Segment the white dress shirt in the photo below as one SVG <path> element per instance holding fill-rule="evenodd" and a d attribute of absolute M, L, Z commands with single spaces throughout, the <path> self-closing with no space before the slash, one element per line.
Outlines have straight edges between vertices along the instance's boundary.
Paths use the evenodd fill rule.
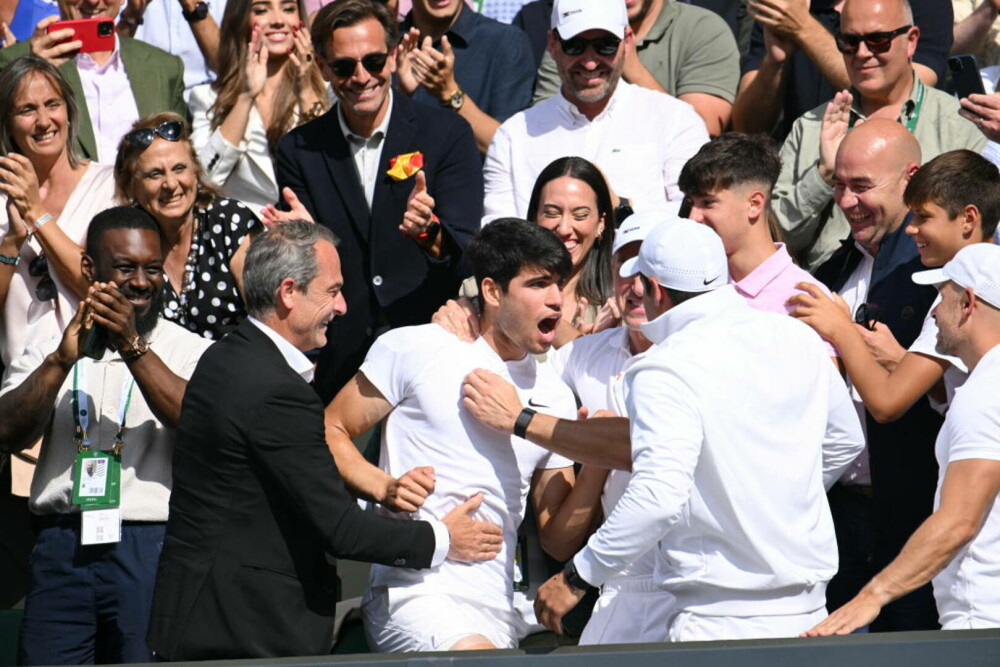
<path fill-rule="evenodd" d="M 508 119 L 497 131 L 487 153 L 484 169 L 485 185 L 484 223 L 501 216 L 526 217 L 531 192 L 538 174 L 555 159 L 570 155 L 581 156 L 597 164 L 608 178 L 613 189 L 618 195 L 629 198 L 635 211 L 661 206 L 666 200 L 679 201 L 684 197 L 676 184 L 682 167 L 709 138 L 705 124 L 692 106 L 671 96 L 620 81 L 603 112 L 590 121 L 560 93 Z"/>
<path fill-rule="evenodd" d="M 76 55 L 76 62 L 98 150 L 97 162 L 101 164 L 114 165 L 119 142 L 139 117 L 138 107 L 121 57 L 119 39 L 115 35 L 115 47 L 109 60 L 102 65 L 98 65 L 87 52 Z"/>
<path fill-rule="evenodd" d="M 626 404 L 631 423 L 634 476 L 612 514 L 573 561 L 582 578 L 598 586 L 659 540 L 655 579 L 675 595 L 680 609 L 696 613 L 747 616 L 810 613 L 824 606 L 826 584 L 838 568 L 836 540 L 825 492 L 862 448 L 862 431 L 844 384 L 815 333 L 797 319 L 751 309 L 730 285 L 681 303 L 642 328 L 655 346 L 625 373 Z"/>
<path fill-rule="evenodd" d="M 372 207 L 374 188 L 379 179 L 379 165 L 384 142 L 392 112 L 393 94 L 390 89 L 389 94 L 389 104 L 382 122 L 377 126 L 369 137 L 362 137 L 353 132 L 348 126 L 339 102 L 336 109 L 340 128 L 347 141 L 361 182 L 365 193 L 365 197 L 370 211 Z"/>

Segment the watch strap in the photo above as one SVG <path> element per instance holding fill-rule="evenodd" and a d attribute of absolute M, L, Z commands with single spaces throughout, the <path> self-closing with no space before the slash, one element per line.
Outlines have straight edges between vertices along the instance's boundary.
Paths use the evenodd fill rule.
<path fill-rule="evenodd" d="M 525 406 L 517 418 L 514 425 L 513 434 L 519 438 L 526 439 L 526 432 L 529 424 L 536 413 L 536 411 Z"/>
<path fill-rule="evenodd" d="M 571 558 L 566 564 L 564 568 L 563 573 L 567 583 L 570 587 L 582 592 L 585 592 L 594 587 L 580 576 L 575 566 L 574 562 Z"/>
<path fill-rule="evenodd" d="M 149 343 L 141 336 L 136 336 L 128 345 L 119 350 L 120 357 L 127 363 L 131 362 L 143 356 L 149 350 Z"/>

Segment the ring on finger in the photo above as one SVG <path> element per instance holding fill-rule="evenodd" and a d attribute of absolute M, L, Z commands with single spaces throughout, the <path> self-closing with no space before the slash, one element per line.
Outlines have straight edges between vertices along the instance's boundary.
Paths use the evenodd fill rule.
<path fill-rule="evenodd" d="M 308 62 L 312 62 L 313 58 L 313 56 L 311 53 L 307 53 L 305 56 L 305 61 Z"/>

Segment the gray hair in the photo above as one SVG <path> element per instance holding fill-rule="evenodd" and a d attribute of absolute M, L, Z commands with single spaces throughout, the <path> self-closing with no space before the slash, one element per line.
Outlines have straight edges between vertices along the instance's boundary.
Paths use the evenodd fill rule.
<path fill-rule="evenodd" d="M 340 241 L 326 226 L 301 220 L 295 220 L 276 225 L 254 239 L 251 243 L 245 261 L 243 273 L 245 306 L 248 314 L 259 319 L 273 312 L 278 289 L 282 281 L 287 278 L 293 279 L 299 290 L 304 291 L 319 272 L 314 246 L 317 242 L 325 240 L 336 246 Z"/>
<path fill-rule="evenodd" d="M 67 118 L 67 139 L 66 152 L 70 165 L 76 169 L 82 162 L 82 158 L 78 151 L 77 142 L 78 110 L 73 91 L 63 75 L 45 59 L 29 54 L 16 59 L 0 70 L 0 149 L 4 155 L 22 152 L 13 139 L 10 129 L 12 116 L 15 110 L 16 97 L 22 84 L 29 75 L 36 74 L 44 76 L 60 94 L 66 106 Z"/>

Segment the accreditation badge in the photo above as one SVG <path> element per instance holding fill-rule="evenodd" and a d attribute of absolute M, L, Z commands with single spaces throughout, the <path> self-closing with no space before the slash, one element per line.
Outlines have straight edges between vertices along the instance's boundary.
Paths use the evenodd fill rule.
<path fill-rule="evenodd" d="M 121 536 L 120 488 L 121 474 L 121 457 L 109 451 L 83 450 L 76 454 L 73 473 L 73 503 L 79 505 L 81 510 L 81 544 L 86 545 L 120 542 Z"/>

